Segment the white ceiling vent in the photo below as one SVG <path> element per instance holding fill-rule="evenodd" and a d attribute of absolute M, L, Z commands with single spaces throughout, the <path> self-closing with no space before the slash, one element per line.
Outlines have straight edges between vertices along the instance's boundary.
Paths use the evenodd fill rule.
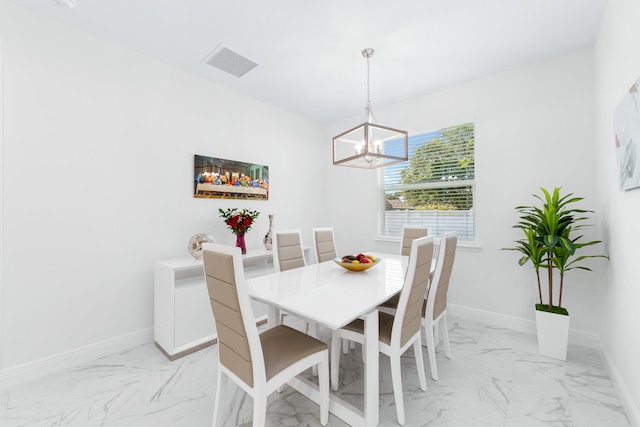
<path fill-rule="evenodd" d="M 258 64 L 223 46 L 219 46 L 202 61 L 207 64 L 220 70 L 238 77 L 242 76 L 257 66 Z"/>

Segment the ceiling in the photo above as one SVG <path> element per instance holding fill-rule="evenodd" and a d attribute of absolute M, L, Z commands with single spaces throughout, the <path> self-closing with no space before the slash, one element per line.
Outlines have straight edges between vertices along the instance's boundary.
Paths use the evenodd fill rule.
<path fill-rule="evenodd" d="M 367 98 L 367 64 L 361 53 L 364 48 L 373 47 L 376 52 L 370 61 L 370 96 L 374 109 L 503 70 L 594 44 L 607 0 L 288 0 L 251 0 L 231 1 L 209 0 L 76 0 L 77 6 L 71 9 L 58 5 L 55 0 L 10 0 L 22 5 L 237 91 L 318 122 L 325 123 L 363 113 Z M 209 66 L 202 61 L 219 46 L 224 46 L 259 65 L 239 78 Z"/>

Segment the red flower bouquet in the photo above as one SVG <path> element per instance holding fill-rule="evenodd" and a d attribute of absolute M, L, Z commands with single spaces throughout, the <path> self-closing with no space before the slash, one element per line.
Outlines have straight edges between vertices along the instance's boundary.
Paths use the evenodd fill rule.
<path fill-rule="evenodd" d="M 246 255 L 246 247 L 244 239 L 244 234 L 249 231 L 255 219 L 259 216 L 259 212 L 254 210 L 248 210 L 244 208 L 240 211 L 236 208 L 232 208 L 225 210 L 219 209 L 220 216 L 223 218 L 228 227 L 236 236 L 236 246 L 241 248 L 242 253 Z"/>
<path fill-rule="evenodd" d="M 231 229 L 234 234 L 243 234 L 249 231 L 255 219 L 259 216 L 259 212 L 254 210 L 248 210 L 244 208 L 239 212 L 237 208 L 227 209 L 228 210 L 219 209 L 220 216 L 223 218 L 229 229 Z"/>

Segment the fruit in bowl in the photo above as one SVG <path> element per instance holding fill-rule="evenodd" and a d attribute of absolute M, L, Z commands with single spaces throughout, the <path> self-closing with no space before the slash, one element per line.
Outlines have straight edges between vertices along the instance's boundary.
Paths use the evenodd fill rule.
<path fill-rule="evenodd" d="M 380 259 L 372 255 L 367 255 L 361 253 L 357 255 L 347 255 L 340 258 L 335 258 L 334 261 L 339 265 L 351 271 L 362 271 L 372 267 L 380 262 Z"/>

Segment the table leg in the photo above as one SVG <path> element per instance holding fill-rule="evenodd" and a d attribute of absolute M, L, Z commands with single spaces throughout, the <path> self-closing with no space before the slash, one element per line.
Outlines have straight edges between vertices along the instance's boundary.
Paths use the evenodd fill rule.
<path fill-rule="evenodd" d="M 376 426 L 379 422 L 379 346 L 379 328 L 378 313 L 376 309 L 363 316 L 365 325 L 364 338 L 363 355 L 365 372 L 364 387 L 364 414 L 366 426 Z"/>
<path fill-rule="evenodd" d="M 280 324 L 281 322 L 281 314 L 280 309 L 277 308 L 270 305 L 268 307 L 268 315 L 267 324 L 268 328 L 272 328 Z"/>

